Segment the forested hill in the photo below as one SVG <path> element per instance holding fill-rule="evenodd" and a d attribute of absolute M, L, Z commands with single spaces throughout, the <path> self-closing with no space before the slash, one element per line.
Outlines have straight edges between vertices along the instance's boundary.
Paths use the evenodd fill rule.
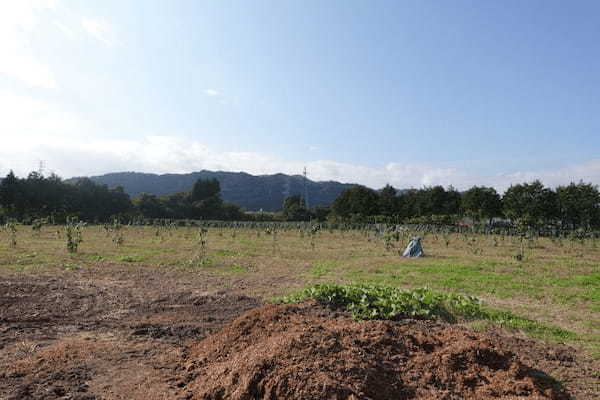
<path fill-rule="evenodd" d="M 196 180 L 215 178 L 220 182 L 222 198 L 226 201 L 236 204 L 250 211 L 257 211 L 261 209 L 265 211 L 273 211 L 280 210 L 286 197 L 295 194 L 304 195 L 304 177 L 299 175 L 293 176 L 282 174 L 255 176 L 242 172 L 203 171 L 186 174 L 166 174 L 162 175 L 132 172 L 113 173 L 90 177 L 94 182 L 105 184 L 110 187 L 123 186 L 124 190 L 133 198 L 142 193 L 165 195 L 190 190 Z M 331 204 L 340 193 L 353 185 L 330 181 L 322 182 L 306 181 L 308 200 L 310 206 Z M 75 181 L 81 178 L 73 178 L 68 181 Z"/>

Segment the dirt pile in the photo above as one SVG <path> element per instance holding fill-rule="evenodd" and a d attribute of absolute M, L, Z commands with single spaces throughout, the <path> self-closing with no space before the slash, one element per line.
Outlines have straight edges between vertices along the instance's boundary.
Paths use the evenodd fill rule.
<path fill-rule="evenodd" d="M 313 304 L 296 305 L 270 305 L 249 311 L 218 332 L 191 348 L 186 366 L 186 374 L 181 383 L 185 388 L 184 397 L 192 399 L 378 399 L 496 399 L 500 398 L 565 399 L 570 398 L 553 380 L 542 372 L 525 365 L 513 354 L 502 349 L 492 336 L 476 333 L 462 327 L 428 321 L 377 321 L 357 322 L 344 317 L 332 318 Z"/>

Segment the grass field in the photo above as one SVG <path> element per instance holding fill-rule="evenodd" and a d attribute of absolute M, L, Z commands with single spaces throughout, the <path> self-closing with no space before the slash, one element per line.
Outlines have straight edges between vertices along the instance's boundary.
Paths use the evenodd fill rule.
<path fill-rule="evenodd" d="M 428 287 L 436 290 L 478 296 L 495 315 L 491 320 L 481 320 L 469 322 L 475 329 L 483 329 L 491 323 L 549 341 L 569 343 L 579 348 L 586 357 L 600 358 L 600 240 L 561 240 L 542 238 L 521 242 L 518 237 L 457 234 L 444 235 L 426 234 L 423 240 L 426 257 L 419 259 L 403 259 L 398 253 L 406 244 L 406 237 L 388 242 L 371 232 L 355 231 L 320 231 L 314 234 L 296 231 L 266 232 L 262 230 L 213 228 L 202 234 L 198 228 L 123 227 L 117 234 L 100 226 L 82 227 L 82 241 L 76 253 L 67 252 L 65 227 L 44 226 L 39 233 L 26 226 L 18 226 L 16 234 L 16 246 L 11 246 L 11 232 L 5 231 L 0 234 L 0 274 L 46 274 L 59 271 L 64 274 L 93 267 L 98 271 L 135 270 L 152 270 L 204 277 L 208 287 L 269 299 L 290 294 L 312 284 L 329 282 L 346 283 L 372 283 L 404 288 Z M 524 246 L 524 258 L 518 261 L 516 256 Z M 122 236 L 122 243 L 117 245 L 116 235 Z"/>

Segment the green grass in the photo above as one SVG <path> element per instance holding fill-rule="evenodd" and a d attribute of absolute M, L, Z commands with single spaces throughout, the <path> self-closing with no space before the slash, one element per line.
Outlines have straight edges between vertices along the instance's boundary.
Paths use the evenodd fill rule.
<path fill-rule="evenodd" d="M 316 261 L 309 272 L 309 277 L 320 278 L 327 275 L 332 271 L 340 267 L 338 263 L 331 261 Z"/>
<path fill-rule="evenodd" d="M 521 331 L 528 335 L 528 336 L 558 342 L 562 342 L 571 341 L 577 339 L 577 335 L 573 332 L 557 327 L 546 324 L 516 315 L 509 311 L 504 311 L 489 309 L 482 314 L 481 319 L 489 321 L 499 326 L 508 330 Z"/>
<path fill-rule="evenodd" d="M 126 255 L 117 258 L 117 261 L 129 263 L 136 263 L 141 262 L 145 260 L 145 257 L 140 255 Z"/>
<path fill-rule="evenodd" d="M 491 295 L 498 298 L 510 298 L 516 295 L 528 294 L 532 298 L 538 297 L 542 291 L 547 291 L 556 303 L 574 305 L 584 301 L 594 302 L 593 308 L 598 310 L 600 306 L 600 273 L 557 276 L 550 271 L 545 275 L 541 276 L 520 265 L 507 266 L 503 269 L 497 269 L 496 265 L 484 262 L 478 265 L 461 264 L 452 262 L 430 262 L 425 259 L 423 263 L 414 268 L 408 268 L 407 263 L 388 263 L 378 266 L 374 269 L 361 268 L 357 266 L 347 271 L 345 277 L 352 282 L 363 282 L 392 285 L 407 285 L 416 286 L 425 285 L 446 290 L 455 290 L 477 294 Z"/>
<path fill-rule="evenodd" d="M 244 255 L 240 252 L 235 251 L 227 249 L 219 249 L 214 252 L 214 255 L 220 257 L 240 257 Z"/>
<path fill-rule="evenodd" d="M 227 268 L 224 272 L 224 274 L 228 275 L 237 274 L 244 274 L 249 272 L 250 268 L 247 266 L 236 264 L 234 264 Z"/>

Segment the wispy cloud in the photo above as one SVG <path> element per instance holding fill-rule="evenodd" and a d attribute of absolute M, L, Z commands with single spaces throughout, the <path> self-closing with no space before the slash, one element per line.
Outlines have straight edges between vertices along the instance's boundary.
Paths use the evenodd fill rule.
<path fill-rule="evenodd" d="M 61 22 L 56 20 L 54 22 L 53 20 L 53 25 L 59 29 L 65 36 L 72 40 L 76 38 L 77 36 L 73 29 L 72 29 Z"/>
<path fill-rule="evenodd" d="M 116 37 L 113 29 L 110 24 L 106 21 L 102 19 L 96 18 L 85 18 L 81 18 L 81 24 L 83 28 L 88 34 L 108 47 L 111 47 L 116 44 Z"/>
<path fill-rule="evenodd" d="M 212 89 L 208 88 L 210 89 L 205 89 L 204 92 L 207 96 L 213 97 L 220 96 L 221 94 L 221 92 L 215 89 Z"/>

